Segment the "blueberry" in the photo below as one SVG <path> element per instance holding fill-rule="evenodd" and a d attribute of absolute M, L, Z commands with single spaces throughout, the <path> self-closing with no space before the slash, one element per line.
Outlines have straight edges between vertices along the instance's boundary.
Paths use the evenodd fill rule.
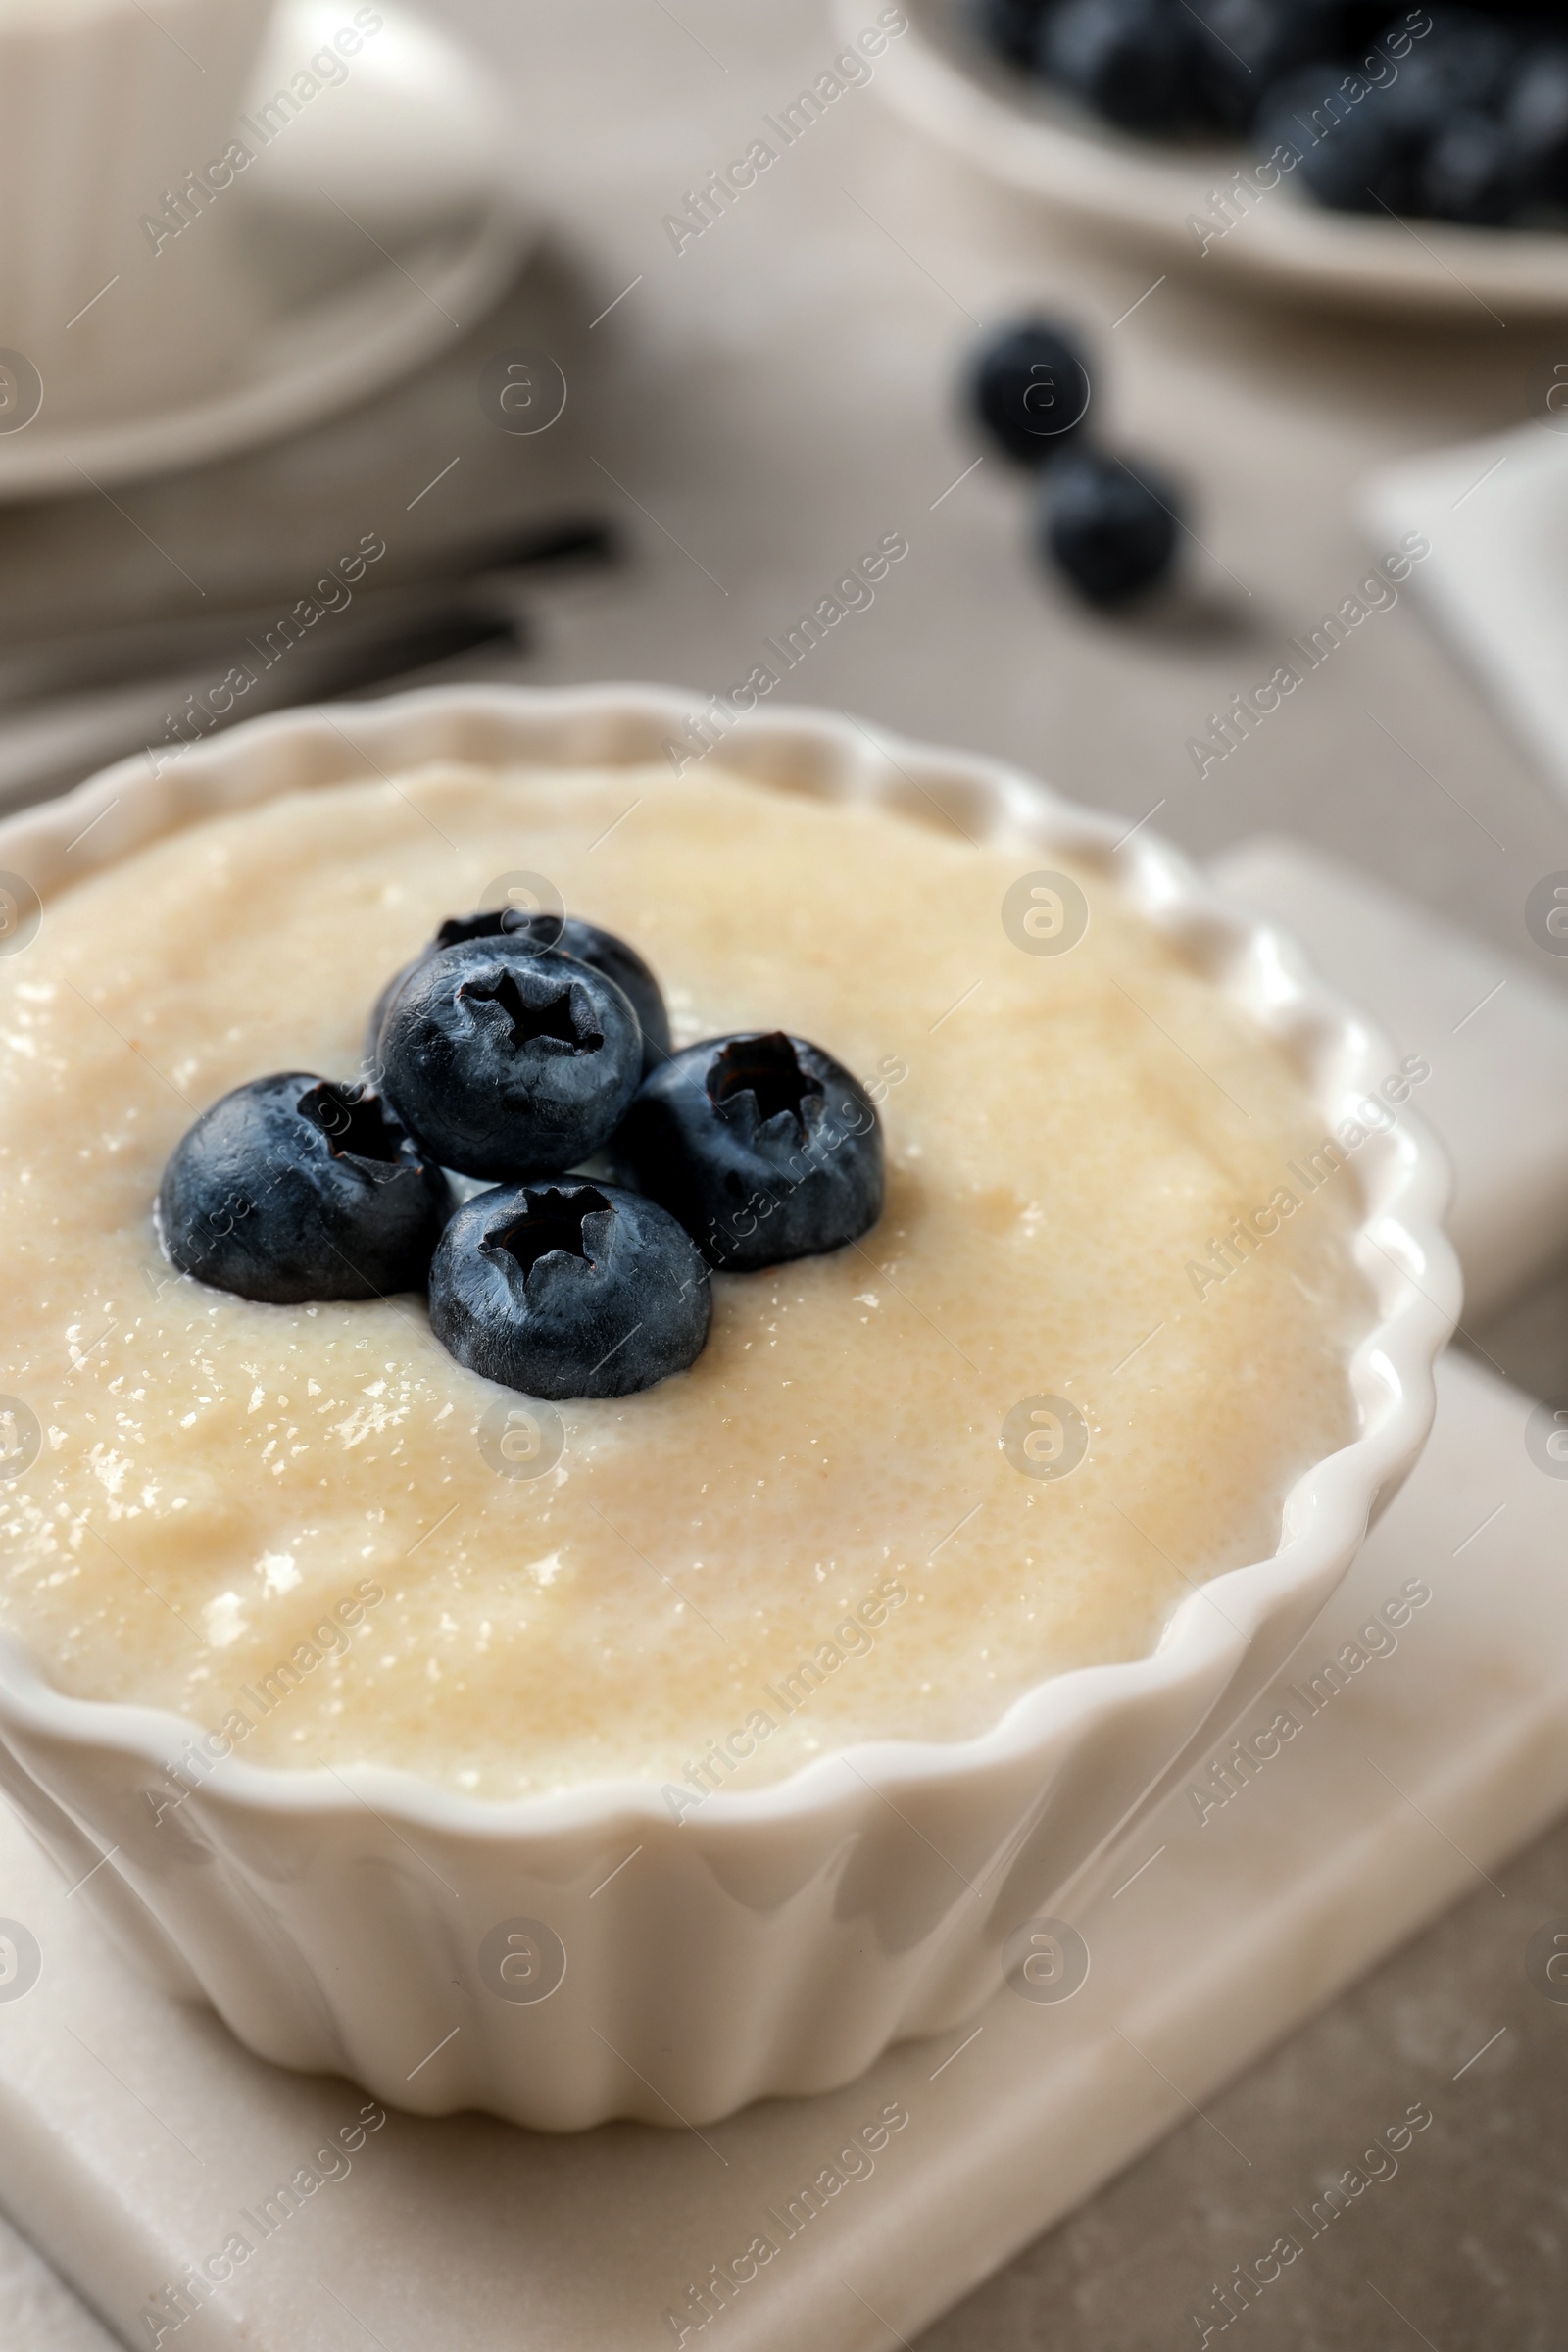
<path fill-rule="evenodd" d="M 389 1003 L 404 979 L 420 964 L 454 945 L 507 936 L 540 949 L 554 948 L 590 965 L 614 982 L 630 1000 L 642 1027 L 644 1074 L 669 1055 L 671 1045 L 668 1017 L 658 979 L 639 954 L 615 935 L 582 919 L 503 908 L 445 919 L 419 955 L 388 981 L 372 1012 L 367 1034 L 366 1057 L 368 1067 L 376 1069 L 381 1023 Z"/>
<path fill-rule="evenodd" d="M 1507 222 L 1518 210 L 1526 192 L 1517 144 L 1504 124 L 1478 110 L 1462 110 L 1452 115 L 1431 143 L 1421 171 L 1420 209 L 1434 217 L 1472 225 L 1494 226 Z"/>
<path fill-rule="evenodd" d="M 693 1363 L 706 1342 L 711 1308 L 709 1269 L 676 1219 L 640 1195 L 580 1179 L 564 1179 L 485 1190 L 457 1211 L 443 1234 L 430 1273 L 430 1313 L 433 1332 L 458 1361 L 486 1378 L 544 1399 L 616 1396 L 644 1389 Z"/>
<path fill-rule="evenodd" d="M 1049 0 L 979 0 L 976 16 L 980 36 L 994 52 L 1012 66 L 1028 69 L 1035 64 L 1042 18 Z"/>
<path fill-rule="evenodd" d="M 1042 543 L 1052 559 L 1087 602 L 1106 609 L 1121 604 L 1157 583 L 1171 568 L 1178 529 L 1179 493 L 1166 479 L 1145 465 L 1135 474 L 1126 465 L 1098 452 L 1071 453 L 1047 480 Z"/>
<path fill-rule="evenodd" d="M 1065 0 L 1043 24 L 1040 52 L 1041 69 L 1112 122 L 1137 131 L 1175 131 L 1187 126 L 1195 110 L 1191 77 L 1194 58 L 1193 22 L 1179 0 Z"/>
<path fill-rule="evenodd" d="M 385 1090 L 412 1134 L 443 1165 L 476 1177 L 507 1180 L 569 1168 L 591 1155 L 612 1133 L 640 1081 L 643 1040 L 635 1011 L 622 990 L 595 968 L 564 955 L 499 938 L 459 943 L 418 964 L 402 980 L 383 1017 L 377 1053 Z"/>
<path fill-rule="evenodd" d="M 746 1033 L 705 1041 L 675 1055 L 641 1086 L 615 1143 L 644 1192 L 675 1214 L 714 1267 L 745 1271 L 832 1250 L 856 1240 L 878 1220 L 884 1200 L 882 1137 L 876 1111 L 858 1082 L 835 1059 L 806 1040 L 778 1033 Z"/>
<path fill-rule="evenodd" d="M 1397 62 L 1397 78 L 1374 91 L 1366 103 L 1396 123 L 1406 134 L 1425 140 L 1440 130 L 1453 113 L 1462 108 L 1489 108 L 1504 100 L 1519 65 L 1519 42 L 1513 30 L 1473 9 L 1456 6 L 1430 9 L 1430 27 Z M 1390 34 L 1405 29 L 1408 21 L 1401 17 L 1387 28 Z"/>
<path fill-rule="evenodd" d="M 211 1106 L 181 1140 L 166 1166 L 157 1204 L 165 1250 L 177 1269 L 217 1288 L 273 1303 L 367 1298 L 422 1287 L 435 1246 L 453 1203 L 441 1169 L 424 1159 L 386 1103 L 367 1090 L 293 1071 L 249 1082 Z"/>
<path fill-rule="evenodd" d="M 1254 144 L 1265 154 L 1282 147 L 1297 155 L 1301 183 L 1319 203 L 1331 209 L 1369 212 L 1410 210 L 1415 200 L 1417 167 L 1427 132 L 1412 129 L 1393 108 L 1393 91 L 1369 90 L 1358 98 L 1347 93 L 1347 74 L 1340 67 L 1312 67 L 1287 76 L 1268 92 L 1254 124 Z"/>
<path fill-rule="evenodd" d="M 1194 14 L 1192 78 L 1205 115 L 1228 129 L 1245 130 L 1251 122 L 1269 87 L 1286 74 L 1307 64 L 1336 57 L 1347 35 L 1346 11 L 1340 0 L 1205 0 Z"/>
<path fill-rule="evenodd" d="M 1568 202 L 1568 44 L 1543 44 L 1527 54 L 1509 95 L 1504 120 L 1517 153 L 1528 193 L 1546 202 Z"/>
<path fill-rule="evenodd" d="M 1081 426 L 1090 402 L 1090 382 L 1085 363 L 1069 334 L 1053 321 L 1038 318 L 1019 320 L 988 342 L 979 353 L 972 373 L 972 401 L 979 419 L 995 445 L 1015 462 L 1036 466 L 1055 458 Z"/>

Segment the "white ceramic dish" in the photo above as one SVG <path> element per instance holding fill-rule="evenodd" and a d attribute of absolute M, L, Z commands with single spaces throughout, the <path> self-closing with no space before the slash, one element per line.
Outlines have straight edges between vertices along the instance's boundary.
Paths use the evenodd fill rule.
<path fill-rule="evenodd" d="M 1190 146 L 1136 137 L 1100 122 L 1065 96 L 1011 71 L 985 49 L 960 0 L 904 0 L 910 31 L 889 47 L 873 85 L 907 118 L 985 175 L 1054 211 L 1145 248 L 1152 270 L 1190 267 L 1219 282 L 1335 306 L 1446 315 L 1489 328 L 1568 312 L 1568 235 L 1543 231 L 1472 229 L 1435 221 L 1335 214 L 1297 197 L 1287 181 L 1269 191 L 1228 229 L 1210 199 L 1255 160 L 1243 146 L 1221 140 Z M 864 23 L 860 0 L 836 0 L 840 27 L 848 40 Z M 1204 247 L 1189 222 L 1195 219 L 1219 232 Z"/>
<path fill-rule="evenodd" d="M 279 305 L 256 324 L 234 378 L 223 390 L 119 422 L 81 423 L 48 431 L 41 414 L 36 426 L 0 440 L 0 503 L 108 486 L 205 464 L 285 437 L 370 397 L 459 340 L 457 330 L 477 324 L 511 282 L 534 237 L 533 223 L 505 199 L 483 217 L 441 230 L 404 250 L 399 265 L 378 265 L 349 286 L 311 303 Z"/>
<path fill-rule="evenodd" d="M 145 222 L 180 201 L 182 174 L 212 159 L 232 183 L 223 151 L 270 14 L 271 0 L 167 0 L 156 15 L 137 0 L 61 0 L 19 7 L 13 2 L 0 17 L 0 342 L 21 357 L 25 395 L 4 421 L 25 413 L 41 375 L 45 398 L 62 414 L 79 417 L 98 400 L 119 414 L 145 413 L 167 397 L 211 389 L 225 376 L 228 344 L 243 315 L 223 220 L 155 241 Z M 186 196 L 183 209 L 195 218 L 202 201 Z"/>
<path fill-rule="evenodd" d="M 204 231 L 224 229 L 225 302 L 220 320 L 227 363 L 214 378 L 183 376 L 166 397 L 128 413 L 109 368 L 103 369 L 104 409 L 55 416 L 45 367 L 42 408 L 22 429 L 0 430 L 0 503 L 117 483 L 212 462 L 293 433 L 368 398 L 458 341 L 478 323 L 515 276 L 539 233 L 537 213 L 505 178 L 505 122 L 477 64 L 455 40 L 387 0 L 381 29 L 354 60 L 346 81 L 319 89 L 308 112 L 287 121 L 212 214 L 183 233 L 187 247 Z M 330 28 L 351 15 L 331 0 L 288 0 L 276 11 L 246 103 L 253 109 L 329 43 Z"/>
<path fill-rule="evenodd" d="M 226 1759 L 177 1807 L 149 1802 L 190 1733 L 170 1713 L 62 1697 L 15 1642 L 0 1643 L 0 1778 L 50 1852 L 163 1984 L 213 2005 L 249 2047 L 291 2068 L 348 2074 L 385 2100 L 432 2114 L 475 2106 L 543 2130 L 581 2128 L 617 2115 L 698 2125 L 764 2095 L 813 2092 L 853 2079 L 893 2039 L 937 2031 L 968 2016 L 1000 1982 L 1007 1938 L 1050 1907 L 1200 1734 L 1228 1722 L 1276 1672 L 1348 1568 L 1368 1523 L 1407 1475 L 1433 1416 L 1433 1364 L 1458 1311 L 1458 1268 L 1439 1223 L 1448 1184 L 1441 1152 L 1403 1120 L 1358 1152 L 1366 1214 L 1355 1245 L 1380 1316 L 1351 1361 L 1362 1434 L 1301 1478 L 1288 1498 L 1278 1551 L 1194 1591 L 1145 1660 L 1065 1674 L 1029 1691 L 985 1735 L 959 1743 L 866 1743 L 754 1792 L 718 1792 L 676 1825 L 652 1783 L 606 1783 L 512 1805 L 465 1799 L 386 1769 L 285 1772 Z M 1331 1125 L 1391 1067 L 1379 1035 L 1310 978 L 1295 949 L 1238 908 L 1158 840 L 1080 810 L 1004 764 L 867 734 L 834 713 L 783 709 L 757 715 L 727 737 L 725 764 L 761 784 L 955 816 L 967 832 L 1112 869 L 1137 906 L 1291 1052 Z M 0 826 L 0 861 L 48 899 L 83 861 L 102 869 L 161 832 L 289 790 L 373 776 L 436 759 L 580 766 L 660 759 L 693 699 L 637 686 L 559 690 L 463 687 L 262 719 L 198 748 L 155 780 L 138 760 Z"/>

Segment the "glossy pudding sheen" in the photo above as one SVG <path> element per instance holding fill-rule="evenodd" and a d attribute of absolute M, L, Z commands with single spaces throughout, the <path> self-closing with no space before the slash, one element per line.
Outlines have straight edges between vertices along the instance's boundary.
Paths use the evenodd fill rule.
<path fill-rule="evenodd" d="M 974 1736 L 1046 1675 L 1147 1654 L 1191 1582 L 1272 1553 L 1291 1484 L 1358 1429 L 1347 1363 L 1374 1309 L 1350 1245 L 1361 1209 L 1353 1164 L 1325 1172 L 1323 1122 L 1285 1054 L 1086 867 L 1087 930 L 1066 953 L 1034 954 L 1003 901 L 1042 855 L 978 848 L 943 826 L 664 767 L 562 773 L 439 769 L 290 796 L 172 835 L 50 903 L 31 945 L 0 962 L 0 1377 L 19 1474 L 4 1487 L 3 1619 L 71 1693 L 170 1707 L 264 1764 L 377 1762 L 498 1799 L 621 1775 L 668 1784 L 678 1812 L 711 1788 L 774 1778 L 849 1740 Z M 422 1298 L 276 1307 L 200 1287 L 164 1261 L 150 1212 L 166 1158 L 197 1113 L 232 1087 L 274 1068 L 355 1073 L 368 1006 L 437 926 L 519 868 L 552 878 L 569 909 L 633 942 L 663 980 L 677 1047 L 720 1031 L 780 1028 L 821 1042 L 879 1098 L 889 1164 L 886 1214 L 861 1245 L 760 1273 L 714 1276 L 712 1337 L 691 1370 L 624 1399 L 562 1404 L 559 1458 L 521 1400 L 460 1367 L 433 1339 Z M 1252 1239 L 1216 1254 L 1241 1218 Z"/>

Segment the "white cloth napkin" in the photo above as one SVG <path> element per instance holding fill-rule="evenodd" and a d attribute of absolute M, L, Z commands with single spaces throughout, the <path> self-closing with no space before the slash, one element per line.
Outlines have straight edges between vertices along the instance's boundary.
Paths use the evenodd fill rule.
<path fill-rule="evenodd" d="M 1558 790 L 1568 798 L 1568 376 L 1563 375 L 1561 413 L 1543 410 L 1541 419 L 1507 434 L 1438 452 L 1382 471 L 1364 485 L 1358 501 L 1359 520 L 1381 543 L 1396 543 L 1405 532 L 1420 531 L 1432 544 L 1410 582 L 1475 671 L 1501 714 Z"/>

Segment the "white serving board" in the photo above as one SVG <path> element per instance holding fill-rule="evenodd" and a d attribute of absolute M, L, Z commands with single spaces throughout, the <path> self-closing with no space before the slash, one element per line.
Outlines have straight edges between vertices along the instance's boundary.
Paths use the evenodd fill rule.
<path fill-rule="evenodd" d="M 1250 1732 L 1290 1705 L 1301 1727 L 1227 1804 L 1204 1809 L 1179 1788 L 1073 1924 L 1090 1950 L 1089 1979 L 1068 2001 L 1037 2003 L 1007 1988 L 963 2032 L 893 2052 L 856 2085 L 820 2100 L 770 2104 L 696 2135 L 621 2125 L 571 2140 L 536 2137 L 484 2119 L 387 2119 L 346 2161 L 315 2165 L 316 2152 L 358 2118 L 363 2096 L 342 2082 L 285 2076 L 245 2055 L 210 2016 L 166 2001 L 129 1973 L 14 1822 L 0 1826 L 0 1911 L 37 1936 L 43 1970 L 25 1998 L 0 2002 L 0 2202 L 127 2344 L 298 2352 L 379 2342 L 387 2352 L 636 2352 L 708 2335 L 688 2293 L 762 2236 L 776 2249 L 724 2302 L 721 2333 L 737 2352 L 878 2352 L 920 2328 L 1568 1805 L 1568 1585 L 1556 1568 L 1568 1531 L 1568 1479 L 1545 1474 L 1525 1445 L 1531 1402 L 1457 1355 L 1441 1367 L 1439 1427 L 1423 1463 L 1282 1682 L 1298 1688 L 1411 1579 L 1432 1595 L 1328 1704 L 1265 1697 L 1244 1719 Z M 1312 908 L 1321 964 L 1422 1052 L 1427 1004 L 1446 1008 L 1455 950 L 1424 916 L 1377 922 L 1388 968 L 1370 952 L 1363 883 L 1344 903 L 1360 961 L 1353 975 L 1333 954 L 1335 869 L 1269 847 L 1232 861 Z M 1568 1019 L 1547 1003 L 1516 1029 L 1505 989 L 1490 1044 L 1486 1137 L 1467 1142 L 1467 1181 L 1516 1225 L 1510 1172 L 1556 1158 L 1568 1180 L 1568 1141 L 1544 1135 L 1540 1053 L 1568 1057 Z M 147 2320 L 155 2298 L 238 2230 L 254 2250 L 179 2328 Z M 335 2172 L 266 2234 L 253 2216 L 300 2167 Z M 1538 1263 L 1568 1240 L 1539 1186 L 1528 1215 Z M 1441 1122 L 1467 1115 L 1456 1057 Z M 27 2352 L 76 2352 L 72 2336 L 27 2333 Z M 789 2213 L 803 2186 L 819 2180 L 820 2211 Z M 868 2153 L 890 2112 L 906 2120 Z"/>
<path fill-rule="evenodd" d="M 21 2352 L 114 2352 L 114 2341 L 42 2257 L 7 2223 L 0 2220 L 0 2342 Z"/>

